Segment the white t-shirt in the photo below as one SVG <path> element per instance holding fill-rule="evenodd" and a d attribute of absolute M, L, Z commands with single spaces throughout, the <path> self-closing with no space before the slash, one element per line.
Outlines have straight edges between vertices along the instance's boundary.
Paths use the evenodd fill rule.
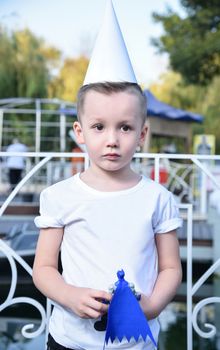
<path fill-rule="evenodd" d="M 126 280 L 134 283 L 137 291 L 150 295 L 157 277 L 157 256 L 154 235 L 168 232 L 181 226 L 178 210 L 171 193 L 162 186 L 149 179 L 142 177 L 138 184 L 129 189 L 113 192 L 104 192 L 93 189 L 84 183 L 80 178 L 79 174 L 51 186 L 43 191 L 40 198 L 40 215 L 34 220 L 38 228 L 59 227 L 64 227 L 64 234 L 61 249 L 61 255 L 63 270 L 63 277 L 66 282 L 75 286 L 94 288 L 108 291 L 108 287 L 117 280 L 116 271 L 124 269 Z M 92 350 L 98 350 L 103 348 L 105 332 L 95 331 L 94 324 L 95 320 L 83 319 L 63 307 L 55 306 L 50 320 L 49 331 L 56 341 L 62 345 L 69 348 Z M 147 345 L 142 341 L 137 343 L 124 341 L 116 345 L 109 343 L 107 348 L 153 349 L 150 339 Z M 155 339 L 158 340 L 159 326 L 157 318 L 148 322 Z"/>

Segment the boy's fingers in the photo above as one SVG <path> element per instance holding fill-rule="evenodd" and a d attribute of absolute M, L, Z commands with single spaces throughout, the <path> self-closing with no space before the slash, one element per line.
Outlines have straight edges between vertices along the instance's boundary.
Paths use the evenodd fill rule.
<path fill-rule="evenodd" d="M 100 317 L 100 313 L 93 309 L 88 307 L 85 311 L 84 318 L 88 318 L 95 319 Z"/>
<path fill-rule="evenodd" d="M 88 304 L 89 307 L 99 312 L 103 313 L 107 312 L 108 308 L 108 305 L 102 302 L 103 301 L 98 301 L 95 299 L 91 299 Z"/>
<path fill-rule="evenodd" d="M 94 298 L 101 301 L 104 300 L 110 301 L 112 298 L 112 294 L 104 291 L 93 290 L 94 294 L 93 295 Z"/>
<path fill-rule="evenodd" d="M 103 304 L 99 302 L 92 303 L 92 301 L 90 304 L 85 307 L 84 312 L 84 317 L 89 318 L 94 318 L 92 319 L 98 318 L 102 316 L 107 313 L 108 309 L 108 306 Z"/>

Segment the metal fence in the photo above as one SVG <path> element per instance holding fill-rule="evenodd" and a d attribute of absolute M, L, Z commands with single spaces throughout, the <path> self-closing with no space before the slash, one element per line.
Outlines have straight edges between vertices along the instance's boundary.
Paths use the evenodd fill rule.
<path fill-rule="evenodd" d="M 214 324 L 206 323 L 201 326 L 201 317 L 198 317 L 202 311 L 206 313 L 206 305 L 220 303 L 220 297 L 217 295 L 202 298 L 199 302 L 194 302 L 194 296 L 199 289 L 210 276 L 215 273 L 219 279 L 220 256 L 219 249 L 214 249 L 213 263 L 207 270 L 197 281 L 193 283 L 193 221 L 195 215 L 206 215 L 209 208 L 209 202 L 208 200 L 209 192 L 215 189 L 220 189 L 220 183 L 218 180 L 218 174 L 215 173 L 216 167 L 216 162 L 220 162 L 220 156 L 185 155 L 171 154 L 156 154 L 136 153 L 132 165 L 136 171 L 152 177 L 158 182 L 163 182 L 171 191 L 175 192 L 175 189 L 182 189 L 176 195 L 179 199 L 179 207 L 186 223 L 186 238 L 187 242 L 186 247 L 187 270 L 186 287 L 187 317 L 187 350 L 193 350 L 193 328 L 200 337 L 207 338 L 216 338 L 216 345 L 219 342 L 219 332 Z M 89 167 L 89 160 L 87 154 L 83 153 L 10 153 L 0 152 L 0 156 L 2 160 L 10 155 L 13 156 L 23 156 L 29 159 L 29 164 L 28 171 L 20 182 L 16 187 L 5 199 L 2 204 L 0 210 L 0 218 L 1 218 L 16 196 L 28 183 L 33 177 L 42 172 L 45 177 L 35 177 L 34 188 L 38 190 L 49 185 L 57 180 L 71 175 L 70 164 L 67 159 L 77 159 L 84 158 L 84 168 Z M 39 312 L 41 317 L 41 321 L 36 330 L 32 324 L 26 324 L 21 330 L 23 337 L 30 338 L 38 337 L 42 332 L 47 331 L 48 320 L 51 310 L 51 301 L 47 299 L 47 304 L 46 308 L 38 301 L 31 297 L 15 297 L 15 293 L 18 273 L 17 268 L 18 264 L 22 266 L 31 277 L 32 269 L 21 256 L 18 255 L 15 250 L 8 246 L 3 239 L 0 239 L 0 248 L 1 254 L 7 258 L 11 271 L 11 284 L 6 298 L 0 306 L 0 313 L 12 305 L 23 303 L 29 304 L 36 308 Z M 4 173 L 6 168 L 2 167 L 0 179 L 3 185 L 5 180 Z M 53 177 L 54 172 L 53 167 L 59 167 L 60 171 L 56 178 Z M 219 237 L 218 222 L 215 226 L 215 236 Z M 213 240 L 213 245 L 217 244 L 216 240 Z M 33 162 L 36 158 L 39 162 Z M 218 345 L 215 348 L 219 349 Z"/>

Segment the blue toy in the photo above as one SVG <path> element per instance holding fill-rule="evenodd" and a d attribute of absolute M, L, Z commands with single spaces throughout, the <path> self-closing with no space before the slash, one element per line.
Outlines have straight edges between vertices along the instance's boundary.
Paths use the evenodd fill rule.
<path fill-rule="evenodd" d="M 121 342 L 123 338 L 126 338 L 128 342 L 133 338 L 134 338 L 136 342 L 142 338 L 145 342 L 147 339 L 147 335 L 150 338 L 156 348 L 157 348 L 157 345 L 150 329 L 147 319 L 142 310 L 138 302 L 138 294 L 132 290 L 128 282 L 124 278 L 125 274 L 123 270 L 117 271 L 118 280 L 115 285 L 112 299 L 110 303 L 107 318 L 107 326 L 105 338 L 105 344 L 108 344 L 109 341 L 113 342 L 117 338 Z"/>

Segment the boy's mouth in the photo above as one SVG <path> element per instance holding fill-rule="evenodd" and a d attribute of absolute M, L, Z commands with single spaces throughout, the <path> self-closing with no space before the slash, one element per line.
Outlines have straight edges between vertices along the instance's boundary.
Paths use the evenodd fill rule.
<path fill-rule="evenodd" d="M 120 155 L 116 153 L 106 153 L 108 154 L 104 154 L 103 157 L 103 158 L 110 159 L 116 159 L 120 158 Z"/>

